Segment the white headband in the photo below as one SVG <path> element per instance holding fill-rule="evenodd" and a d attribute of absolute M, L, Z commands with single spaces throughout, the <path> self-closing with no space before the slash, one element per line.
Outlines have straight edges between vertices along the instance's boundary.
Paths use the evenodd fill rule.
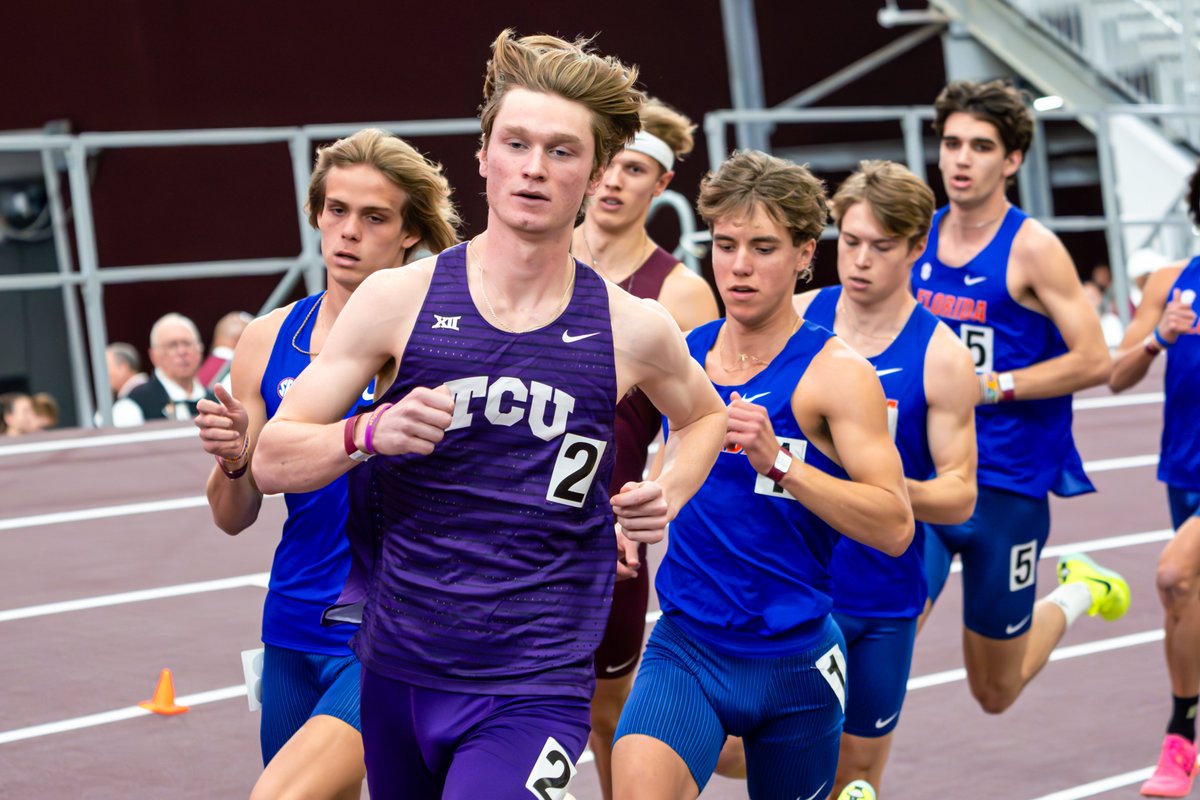
<path fill-rule="evenodd" d="M 631 143 L 627 144 L 625 150 L 642 153 L 652 158 L 663 166 L 666 171 L 670 172 L 673 168 L 675 158 L 673 151 L 667 143 L 658 137 L 643 130 L 638 132 Z"/>

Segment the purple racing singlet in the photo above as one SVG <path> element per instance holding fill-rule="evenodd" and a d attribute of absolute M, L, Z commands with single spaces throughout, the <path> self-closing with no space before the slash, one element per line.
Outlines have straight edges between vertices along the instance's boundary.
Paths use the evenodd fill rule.
<path fill-rule="evenodd" d="M 468 288 L 465 243 L 441 253 L 400 365 L 399 377 L 381 400 L 397 402 L 415 388 L 448 385 L 456 398 L 452 422 L 431 456 L 376 457 L 361 474 L 365 485 L 350 487 L 352 530 L 373 542 L 361 629 L 351 644 L 365 666 L 378 674 L 432 689 L 476 694 L 592 696 L 592 656 L 607 622 L 615 571 L 615 542 L 607 490 L 612 468 L 616 377 L 607 289 L 601 277 L 578 262 L 572 300 L 558 319 L 541 329 L 515 335 L 495 328 L 475 308 Z"/>

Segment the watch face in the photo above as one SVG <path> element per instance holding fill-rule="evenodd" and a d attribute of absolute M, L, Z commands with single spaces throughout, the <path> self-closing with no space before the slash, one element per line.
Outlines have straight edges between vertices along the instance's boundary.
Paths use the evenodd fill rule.
<path fill-rule="evenodd" d="M 359 450 L 357 450 L 353 453 L 351 453 L 349 457 L 355 462 L 364 463 L 370 460 L 373 456 L 373 454 L 369 454 Z"/>
<path fill-rule="evenodd" d="M 778 453 L 775 460 L 774 466 L 778 469 L 786 472 L 790 466 L 793 459 L 791 455 L 785 450 L 781 449 Z"/>

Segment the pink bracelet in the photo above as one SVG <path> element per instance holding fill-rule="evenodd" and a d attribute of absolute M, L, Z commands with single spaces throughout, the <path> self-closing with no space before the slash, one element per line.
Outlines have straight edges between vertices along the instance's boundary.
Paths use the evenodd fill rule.
<path fill-rule="evenodd" d="M 364 440 L 365 452 L 372 455 L 377 455 L 373 445 L 373 432 L 376 425 L 386 411 L 394 405 L 393 403 L 385 403 L 376 410 L 369 419 L 366 427 Z"/>

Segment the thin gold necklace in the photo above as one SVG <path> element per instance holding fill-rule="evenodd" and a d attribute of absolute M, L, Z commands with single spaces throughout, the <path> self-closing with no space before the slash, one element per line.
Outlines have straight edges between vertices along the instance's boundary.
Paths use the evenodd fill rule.
<path fill-rule="evenodd" d="M 1007 201 L 999 216 L 985 222 L 971 225 L 967 225 L 952 219 L 956 227 L 966 230 L 979 230 L 990 226 L 1003 218 L 1007 213 L 1010 207 Z"/>
<path fill-rule="evenodd" d="M 629 274 L 616 284 L 627 292 L 632 293 L 636 275 L 643 263 L 644 264 L 649 252 L 651 241 L 643 227 L 643 242 L 640 252 L 640 257 Z M 592 264 L 598 271 L 602 271 L 602 266 L 599 259 L 595 255 L 586 233 L 586 225 L 580 230 Z"/>
<path fill-rule="evenodd" d="M 725 372 L 730 374 L 745 371 L 759 367 L 768 365 L 771 359 L 763 359 L 749 353 L 738 352 L 733 366 L 727 366 L 722 359 L 719 364 Z M 789 332 L 784 341 L 786 347 L 786 341 L 798 330 L 801 321 L 799 316 L 796 316 Z M 731 339 L 726 330 L 723 341 L 727 346 Z M 783 350 L 782 346 L 771 358 L 775 357 Z"/>
<path fill-rule="evenodd" d="M 322 292 L 320 296 L 310 309 L 301 324 L 297 329 L 294 335 L 291 343 L 293 348 L 298 352 L 309 357 L 316 357 L 320 352 L 310 352 L 300 348 L 297 342 L 300 334 L 307 325 L 310 319 L 323 303 L 326 292 Z M 311 345 L 311 336 L 310 338 L 310 347 Z"/>
<path fill-rule="evenodd" d="M 538 329 L 552 321 L 560 315 L 566 306 L 575 282 L 575 272 L 573 260 L 568 252 L 568 267 L 571 271 L 570 278 L 557 307 L 544 323 L 533 325 L 523 330 L 514 329 L 503 322 L 492 305 L 486 291 L 486 277 L 483 264 L 483 259 L 476 249 L 475 256 L 480 275 L 480 290 L 487 309 L 496 325 L 509 333 L 518 334 Z M 468 246 L 468 251 L 475 244 L 474 238 Z"/>
<path fill-rule="evenodd" d="M 839 300 L 837 305 L 838 309 L 842 314 L 844 320 L 855 333 L 875 340 L 892 342 L 897 338 L 898 332 L 890 334 L 885 334 L 881 335 L 867 332 L 858 327 L 852 315 L 849 311 L 847 306 L 843 300 Z"/>

